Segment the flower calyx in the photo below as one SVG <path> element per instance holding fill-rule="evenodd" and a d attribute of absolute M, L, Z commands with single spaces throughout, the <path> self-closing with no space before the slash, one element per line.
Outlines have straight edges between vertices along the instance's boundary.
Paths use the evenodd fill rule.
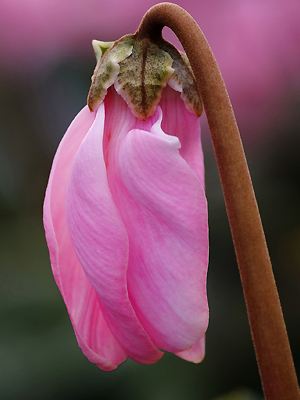
<path fill-rule="evenodd" d="M 89 108 L 93 111 L 104 99 L 109 87 L 114 84 L 116 90 L 126 102 L 135 116 L 141 119 L 146 119 L 153 114 L 161 98 L 163 88 L 168 84 L 175 90 L 181 92 L 181 97 L 189 110 L 200 116 L 203 110 L 201 97 L 196 88 L 194 76 L 186 56 L 169 43 L 163 40 L 155 43 L 147 38 L 137 39 L 135 35 L 127 35 L 115 42 L 102 42 L 94 40 L 92 44 L 97 58 L 97 64 L 92 77 L 92 81 L 87 100 Z"/>

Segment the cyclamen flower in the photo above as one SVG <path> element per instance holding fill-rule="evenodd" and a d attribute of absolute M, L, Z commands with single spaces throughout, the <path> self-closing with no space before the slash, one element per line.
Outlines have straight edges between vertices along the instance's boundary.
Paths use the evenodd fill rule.
<path fill-rule="evenodd" d="M 205 337 L 208 321 L 208 309 L 206 293 L 206 277 L 208 261 L 208 237 L 207 206 L 205 194 L 203 157 L 201 148 L 199 116 L 186 107 L 185 102 L 191 100 L 196 108 L 200 100 L 187 99 L 194 92 L 184 93 L 186 85 L 193 85 L 193 78 L 183 59 L 171 48 L 159 50 L 146 43 L 131 42 L 127 52 L 120 46 L 113 46 L 110 50 L 98 47 L 100 53 L 89 97 L 90 108 L 84 107 L 71 124 L 57 150 L 50 175 L 44 206 L 44 223 L 54 276 L 68 310 L 79 345 L 88 359 L 104 370 L 112 370 L 127 358 L 146 364 L 156 362 L 166 351 L 193 362 L 199 362 L 204 358 Z M 144 81 L 140 84 L 136 78 L 128 82 L 126 75 L 132 62 L 136 71 L 141 60 L 139 50 L 143 46 L 148 52 L 145 61 Z M 160 84 L 146 86 L 153 71 Z M 169 87 L 163 88 L 168 82 L 182 94 Z M 138 99 L 142 92 L 142 104 Z M 133 82 L 136 90 L 132 91 Z"/>

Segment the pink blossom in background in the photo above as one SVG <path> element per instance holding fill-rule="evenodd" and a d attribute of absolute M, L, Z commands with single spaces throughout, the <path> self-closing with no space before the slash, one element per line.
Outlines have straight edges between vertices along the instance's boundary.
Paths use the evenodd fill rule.
<path fill-rule="evenodd" d="M 290 90 L 295 93 L 295 89 L 300 83 L 300 58 L 299 54 L 300 26 L 299 22 L 300 8 L 300 2 L 296 0 L 286 2 L 282 0 L 259 1 L 233 0 L 224 2 L 215 2 L 215 12 L 213 18 L 207 7 L 203 13 L 203 17 L 198 19 L 206 34 L 220 66 L 230 94 L 238 119 L 242 124 L 243 131 L 247 131 L 253 135 L 256 129 L 258 134 L 262 132 L 265 124 L 283 112 L 282 108 L 286 101 L 285 97 Z"/>
<path fill-rule="evenodd" d="M 208 262 L 208 227 L 199 118 L 187 110 L 179 94 L 166 87 L 159 106 L 153 116 L 143 121 L 137 119 L 119 95 L 112 88 L 96 112 L 90 112 L 86 106 L 72 122 L 57 151 L 50 175 L 44 206 L 44 223 L 54 276 L 66 304 L 79 345 L 88 359 L 103 370 L 112 370 L 127 358 L 146 364 L 156 362 L 167 350 L 188 361 L 199 362 L 204 358 L 205 337 L 208 321 L 208 307 L 206 293 L 206 277 Z"/>
<path fill-rule="evenodd" d="M 193 15 L 205 32 L 218 60 L 239 118 L 247 122 L 246 126 L 253 132 L 257 123 L 279 112 L 285 91 L 299 85 L 299 75 L 300 61 L 299 52 L 300 26 L 299 22 L 300 4 L 299 0 L 226 0 L 216 0 L 201 2 L 192 0 L 176 1 Z M 156 1 L 76 0 L 1 0 L 0 5 L 0 38 L 1 67 L 12 69 L 17 73 L 25 74 L 27 80 L 29 72 L 46 66 L 60 58 L 78 54 L 91 54 L 90 43 L 92 39 L 113 40 L 136 29 L 143 13 Z"/>

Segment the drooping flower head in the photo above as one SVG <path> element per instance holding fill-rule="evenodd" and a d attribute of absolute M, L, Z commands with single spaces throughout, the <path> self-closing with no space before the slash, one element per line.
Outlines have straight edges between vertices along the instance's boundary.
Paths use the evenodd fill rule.
<path fill-rule="evenodd" d="M 139 40 L 133 34 L 113 43 L 105 44 L 97 41 L 93 43 L 98 60 L 88 98 L 88 107 L 83 108 L 71 124 L 57 150 L 49 179 L 44 206 L 44 223 L 54 276 L 68 310 L 79 345 L 89 360 L 104 370 L 113 370 L 127 358 L 146 364 L 156 362 L 165 352 L 171 352 L 186 360 L 199 363 L 204 357 L 205 337 L 208 321 L 208 309 L 206 293 L 206 277 L 208 261 L 208 229 L 199 117 L 202 110 L 201 98 L 196 90 L 193 74 L 185 57 L 165 41 L 155 45 L 147 39 Z"/>

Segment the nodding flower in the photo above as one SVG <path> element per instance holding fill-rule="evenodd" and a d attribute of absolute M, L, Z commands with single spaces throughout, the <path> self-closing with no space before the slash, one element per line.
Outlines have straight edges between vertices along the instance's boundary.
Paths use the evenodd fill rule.
<path fill-rule="evenodd" d="M 195 88 L 194 78 L 185 56 L 164 41 L 159 47 L 148 40 L 137 40 L 133 34 L 114 43 L 94 42 L 98 62 L 93 77 L 88 102 L 71 123 L 57 150 L 51 171 L 44 204 L 44 224 L 54 277 L 64 300 L 80 347 L 89 360 L 103 370 L 112 370 L 128 358 L 143 364 L 155 363 L 166 352 L 171 352 L 186 360 L 197 363 L 204 359 L 205 335 L 208 323 L 208 308 L 206 292 L 206 280 L 208 261 L 208 220 L 204 178 L 204 168 L 200 134 L 201 99 Z"/>

